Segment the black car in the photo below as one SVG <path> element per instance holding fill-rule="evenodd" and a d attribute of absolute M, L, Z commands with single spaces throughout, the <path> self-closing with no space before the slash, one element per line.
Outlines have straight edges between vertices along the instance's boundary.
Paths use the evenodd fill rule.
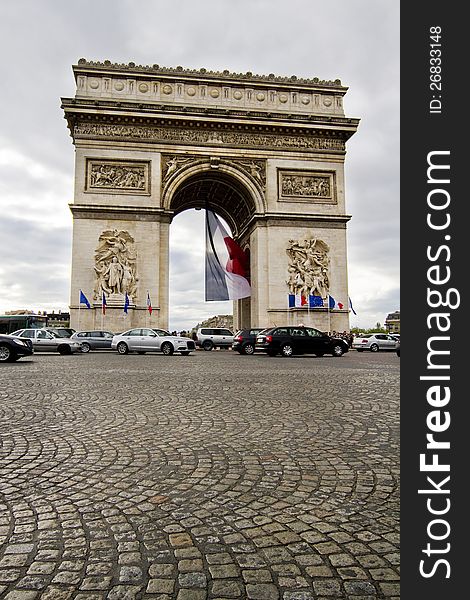
<path fill-rule="evenodd" d="M 0 362 L 13 362 L 24 356 L 29 356 L 33 354 L 33 348 L 32 341 L 29 339 L 23 338 L 16 336 L 0 334 Z"/>
<path fill-rule="evenodd" d="M 256 339 L 258 334 L 265 330 L 263 328 L 253 328 L 249 329 L 243 329 L 237 332 L 234 337 L 232 345 L 232 350 L 238 351 L 241 354 L 252 355 L 255 351 Z"/>
<path fill-rule="evenodd" d="M 265 351 L 269 356 L 276 356 L 279 352 L 282 356 L 289 357 L 293 355 L 310 354 L 321 356 L 328 353 L 338 358 L 348 351 L 348 345 L 343 339 L 330 336 L 316 329 L 308 327 L 299 326 L 297 327 L 277 327 L 265 330 L 257 336 L 255 350 Z"/>

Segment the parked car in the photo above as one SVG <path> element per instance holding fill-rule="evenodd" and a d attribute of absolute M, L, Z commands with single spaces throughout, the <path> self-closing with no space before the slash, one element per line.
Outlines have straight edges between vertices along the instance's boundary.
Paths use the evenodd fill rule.
<path fill-rule="evenodd" d="M 211 351 L 214 348 L 228 348 L 232 347 L 233 339 L 233 332 L 226 328 L 199 328 L 196 333 L 197 336 L 196 345 L 207 351 Z"/>
<path fill-rule="evenodd" d="M 91 350 L 104 349 L 111 349 L 112 340 L 115 334 L 108 331 L 100 331 L 85 331 L 75 332 L 71 337 L 71 339 L 77 339 L 81 344 L 81 350 L 83 353 L 87 353 Z"/>
<path fill-rule="evenodd" d="M 265 330 L 262 328 L 253 328 L 251 329 L 243 329 L 235 333 L 233 338 L 232 349 L 239 352 L 241 354 L 251 355 L 255 352 L 256 338 L 258 334 Z"/>
<path fill-rule="evenodd" d="M 24 356 L 29 356 L 33 354 L 33 345 L 31 339 L 25 339 L 15 335 L 0 334 L 0 362 L 13 362 Z"/>
<path fill-rule="evenodd" d="M 57 337 L 69 338 L 74 334 L 76 330 L 72 328 L 54 327 L 46 327 L 45 330 L 48 331 L 53 334 L 59 336 Z"/>
<path fill-rule="evenodd" d="M 81 343 L 77 340 L 73 340 L 70 338 L 61 337 L 57 334 L 54 334 L 44 328 L 39 329 L 23 329 L 15 331 L 12 335 L 14 335 L 30 339 L 35 351 L 46 352 L 58 352 L 61 354 L 70 354 L 82 351 L 81 350 Z"/>
<path fill-rule="evenodd" d="M 300 326 L 298 327 L 277 327 L 265 330 L 257 336 L 255 349 L 264 351 L 270 356 L 276 356 L 279 352 L 282 356 L 289 357 L 293 355 L 310 354 L 321 356 L 328 354 L 339 357 L 348 352 L 349 346 L 343 339 L 331 336 L 314 328 Z"/>
<path fill-rule="evenodd" d="M 116 350 L 120 354 L 125 354 L 136 351 L 139 355 L 148 352 L 161 352 L 166 355 L 171 355 L 175 352 L 178 352 L 185 356 L 189 355 L 191 351 L 195 350 L 195 344 L 193 340 L 185 337 L 173 336 L 167 331 L 159 329 L 149 328 L 135 328 L 114 336 L 112 340 L 111 347 Z"/>
<path fill-rule="evenodd" d="M 363 334 L 354 338 L 352 348 L 357 350 L 359 353 L 365 350 L 369 350 L 372 352 L 377 352 L 380 350 L 395 350 L 397 341 L 392 335 L 380 333 L 373 333 L 369 334 Z"/>

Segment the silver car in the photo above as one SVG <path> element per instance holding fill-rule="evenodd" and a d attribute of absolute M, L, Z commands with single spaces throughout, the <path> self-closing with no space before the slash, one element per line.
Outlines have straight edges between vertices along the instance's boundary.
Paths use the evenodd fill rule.
<path fill-rule="evenodd" d="M 82 352 L 87 353 L 91 350 L 96 350 L 111 349 L 111 345 L 114 334 L 108 331 L 94 330 L 96 331 L 84 331 L 76 332 L 70 337 L 81 342 L 81 346 Z"/>
<path fill-rule="evenodd" d="M 189 355 L 191 351 L 195 350 L 195 345 L 194 341 L 188 338 L 176 336 L 172 336 L 169 332 L 161 329 L 151 328 L 135 328 L 114 336 L 111 344 L 111 348 L 116 350 L 120 354 L 126 354 L 130 352 L 136 352 L 143 355 L 147 352 L 161 352 L 165 355 L 172 355 L 175 351 L 185 356 Z"/>
<path fill-rule="evenodd" d="M 205 350 L 210 351 L 214 348 L 231 348 L 234 341 L 234 337 L 233 332 L 226 328 L 203 327 L 197 330 L 197 337 L 196 344 Z"/>
<path fill-rule="evenodd" d="M 373 352 L 377 352 L 380 350 L 395 350 L 396 348 L 397 339 L 391 335 L 380 333 L 372 333 L 368 334 L 364 334 L 356 336 L 353 341 L 352 348 L 357 350 L 359 352 L 366 350 Z"/>
<path fill-rule="evenodd" d="M 57 352 L 60 354 L 69 354 L 81 352 L 81 343 L 77 340 L 73 340 L 70 338 L 61 337 L 58 335 L 44 329 L 21 329 L 10 334 L 24 338 L 31 339 L 33 346 L 35 352 Z"/>

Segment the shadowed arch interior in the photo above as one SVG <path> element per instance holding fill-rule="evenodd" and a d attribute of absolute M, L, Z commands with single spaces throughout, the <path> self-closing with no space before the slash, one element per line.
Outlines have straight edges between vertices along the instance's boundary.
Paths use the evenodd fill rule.
<path fill-rule="evenodd" d="M 255 204 L 249 192 L 233 177 L 224 173 L 211 171 L 194 175 L 186 180 L 179 186 L 170 203 L 170 208 L 177 214 L 189 208 L 210 208 L 222 216 L 231 227 L 234 237 L 238 236 L 255 212 Z"/>

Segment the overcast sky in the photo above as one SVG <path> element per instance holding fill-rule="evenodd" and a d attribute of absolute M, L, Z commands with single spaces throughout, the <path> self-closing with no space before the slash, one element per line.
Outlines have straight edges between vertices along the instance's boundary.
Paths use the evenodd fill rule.
<path fill-rule="evenodd" d="M 0 108 L 0 313 L 11 309 L 68 310 L 69 299 L 72 220 L 68 205 L 73 199 L 74 151 L 60 106 L 60 96 L 73 97 L 75 88 L 71 66 L 82 57 L 93 60 L 197 68 L 284 75 L 333 80 L 338 78 L 350 88 L 344 100 L 346 116 L 362 119 L 358 131 L 347 144 L 346 169 L 346 211 L 353 216 L 348 228 L 349 290 L 358 317 L 351 315 L 351 326 L 372 326 L 385 320 L 386 314 L 399 308 L 399 3 L 388 0 L 337 0 L 331 3 L 315 0 L 81 0 L 18 0 L 0 4 L 0 43 L 2 54 Z M 185 329 L 212 315 L 231 312 L 232 303 L 204 303 L 204 253 L 202 212 L 188 211 L 176 217 L 171 228 L 170 329 Z M 187 239 L 194 240 L 188 256 Z"/>

